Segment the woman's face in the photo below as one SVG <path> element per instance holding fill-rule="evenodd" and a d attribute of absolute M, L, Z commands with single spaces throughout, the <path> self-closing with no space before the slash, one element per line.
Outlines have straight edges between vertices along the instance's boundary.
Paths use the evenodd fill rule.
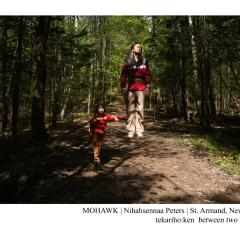
<path fill-rule="evenodd" d="M 141 54 L 142 50 L 142 46 L 139 44 L 135 44 L 132 50 L 133 52 L 137 54 Z"/>

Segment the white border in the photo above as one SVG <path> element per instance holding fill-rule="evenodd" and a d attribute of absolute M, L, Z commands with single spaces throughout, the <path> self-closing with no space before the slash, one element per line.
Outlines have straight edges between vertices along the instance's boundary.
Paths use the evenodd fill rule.
<path fill-rule="evenodd" d="M 106 240 L 111 239 L 139 239 L 176 239 L 180 240 L 217 239 L 236 239 L 239 235 L 239 225 L 214 225 L 210 224 L 200 225 L 179 225 L 173 224 L 165 225 L 153 224 L 148 216 L 144 217 L 132 216 L 122 218 L 118 216 L 104 216 L 100 215 L 90 216 L 82 216 L 82 208 L 84 205 L 22 205 L 14 204 L 16 205 L 0 205 L 0 238 L 6 240 L 19 239 L 19 240 L 68 239 L 102 239 Z M 29 0 L 9 0 L 5 1 L 1 1 L 0 15 L 190 15 L 240 15 L 240 9 L 236 0 L 203 0 L 199 1 L 193 0 L 166 0 L 162 1 L 156 0 L 75 0 L 62 1 L 44 0 L 39 1 Z M 180 207 L 181 205 L 175 204 L 170 207 Z M 96 205 L 99 207 L 104 205 Z"/>
<path fill-rule="evenodd" d="M 29 0 L 9 0 L 5 1 L 1 1 L 0 15 L 190 15 L 240 15 L 239 0 L 230 0 L 226 1 L 222 0 L 153 0 L 70 0 L 64 1 L 58 0 L 43 0 L 39 1 Z"/>
<path fill-rule="evenodd" d="M 167 239 L 190 240 L 202 240 L 215 239 L 219 240 L 234 239 L 239 239 L 240 220 L 237 224 L 225 224 L 221 223 L 215 224 L 211 223 L 191 224 L 183 223 L 169 224 L 155 223 L 155 214 L 135 214 L 125 215 L 103 214 L 83 214 L 83 207 L 95 207 L 99 208 L 112 207 L 131 207 L 134 205 L 101 204 L 91 205 L 71 204 L 60 205 L 48 204 L 45 205 L 41 204 L 34 205 L 30 204 L 20 205 L 11 205 L 0 205 L 0 223 L 1 229 L 0 234 L 0 238 L 6 240 L 12 240 L 16 239 L 23 240 L 56 240 L 77 239 L 120 240 L 126 239 L 139 240 Z M 133 207 L 148 208 L 185 208 L 191 206 L 199 209 L 203 207 L 206 208 L 229 208 L 231 205 L 187 204 L 138 204 Z M 223 214 L 210 214 L 205 217 L 227 217 Z M 240 204 L 231 206 L 236 208 L 240 208 Z M 182 215 L 172 215 L 178 217 Z M 239 214 L 236 215 L 240 219 Z"/>

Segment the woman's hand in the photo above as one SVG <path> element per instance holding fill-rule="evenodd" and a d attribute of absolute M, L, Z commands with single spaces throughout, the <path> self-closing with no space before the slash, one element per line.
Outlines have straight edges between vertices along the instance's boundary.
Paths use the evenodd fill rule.
<path fill-rule="evenodd" d="M 145 95 L 149 95 L 149 89 L 147 87 L 144 91 Z"/>
<path fill-rule="evenodd" d="M 121 94 L 124 98 L 126 94 L 126 89 L 124 88 L 122 88 L 121 90 Z"/>

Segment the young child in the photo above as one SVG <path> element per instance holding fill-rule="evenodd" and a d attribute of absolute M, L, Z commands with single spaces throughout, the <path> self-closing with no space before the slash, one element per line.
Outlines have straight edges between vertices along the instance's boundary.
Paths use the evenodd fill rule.
<path fill-rule="evenodd" d="M 96 105 L 95 112 L 93 117 L 90 121 L 90 133 L 89 133 L 93 147 L 94 161 L 94 169 L 97 170 L 101 170 L 102 168 L 101 162 L 100 159 L 100 152 L 101 146 L 105 133 L 105 129 L 107 125 L 108 121 L 115 121 L 124 120 L 127 118 L 123 117 L 113 116 L 105 113 L 105 108 L 104 104 L 99 103 L 101 104 Z"/>

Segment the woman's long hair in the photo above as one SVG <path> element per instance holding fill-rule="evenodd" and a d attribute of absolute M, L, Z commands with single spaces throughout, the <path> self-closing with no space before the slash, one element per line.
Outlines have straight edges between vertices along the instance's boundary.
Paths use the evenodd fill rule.
<path fill-rule="evenodd" d="M 135 61 L 134 52 L 132 51 L 134 47 L 136 44 L 140 44 L 142 46 L 140 43 L 137 42 L 132 45 L 131 46 L 131 50 L 130 48 L 131 52 L 129 57 L 129 61 L 128 59 L 130 65 L 135 65 Z M 143 58 L 141 52 L 138 56 L 138 63 L 142 64 Z"/>

